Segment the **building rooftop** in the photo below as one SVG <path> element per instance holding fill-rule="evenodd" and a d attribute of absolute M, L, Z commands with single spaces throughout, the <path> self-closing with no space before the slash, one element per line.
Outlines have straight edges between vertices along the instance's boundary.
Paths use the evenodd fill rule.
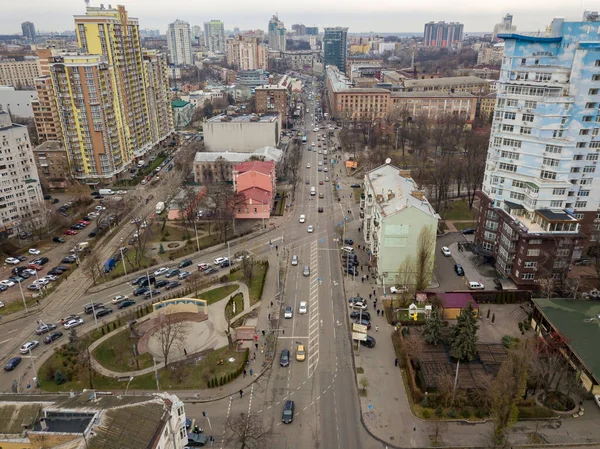
<path fill-rule="evenodd" d="M 278 120 L 278 114 L 249 114 L 247 115 L 229 116 L 225 115 L 221 115 L 213 117 L 208 120 L 208 123 L 254 123 L 271 123 Z"/>
<path fill-rule="evenodd" d="M 250 171 L 255 171 L 264 174 L 269 175 L 272 171 L 275 165 L 273 161 L 246 161 L 234 166 L 233 169 L 239 173 L 244 173 Z"/>
<path fill-rule="evenodd" d="M 62 146 L 61 142 L 55 141 L 45 141 L 45 142 L 39 145 L 32 150 L 35 152 L 65 152 L 65 148 Z"/>
<path fill-rule="evenodd" d="M 466 308 L 470 302 L 474 309 L 478 309 L 478 304 L 470 293 L 439 293 L 436 295 L 438 299 L 439 298 L 444 308 Z"/>
<path fill-rule="evenodd" d="M 474 76 L 465 76 L 463 77 L 448 77 L 429 79 L 423 79 L 405 80 L 404 82 L 405 88 L 429 87 L 438 86 L 450 86 L 460 84 L 464 85 L 465 84 L 488 84 L 488 81 L 478 77 Z"/>
<path fill-rule="evenodd" d="M 259 158 L 263 158 L 266 161 L 271 161 L 278 162 L 281 158 L 283 154 L 282 150 L 272 147 L 267 146 L 258 149 L 251 153 L 233 152 L 226 151 L 224 152 L 197 152 L 195 156 L 195 162 L 215 162 L 219 157 L 233 163 L 246 161 L 254 156 Z"/>
<path fill-rule="evenodd" d="M 392 92 L 391 97 L 394 98 L 412 98 L 410 97 L 419 98 L 425 97 L 430 98 L 476 98 L 476 96 L 468 92 L 455 92 L 425 91 L 412 91 L 408 92 L 404 91 L 399 91 L 397 92 Z"/>
<path fill-rule="evenodd" d="M 382 217 L 387 217 L 395 214 L 409 207 L 414 207 L 428 214 L 440 219 L 439 215 L 435 211 L 418 187 L 413 179 L 404 175 L 405 173 L 398 168 L 389 164 L 385 164 L 365 174 L 365 184 L 369 185 L 370 189 L 376 196 L 374 203 L 379 209 Z M 409 175 L 408 171 L 405 175 Z"/>
<path fill-rule="evenodd" d="M 246 189 L 239 192 L 241 194 L 247 199 L 251 199 L 257 202 L 266 204 L 270 204 L 271 198 L 271 193 L 268 191 L 259 187 L 251 187 Z"/>
<path fill-rule="evenodd" d="M 588 371 L 592 373 L 598 383 L 600 383 L 600 353 L 597 349 L 598 342 L 600 342 L 600 302 L 596 301 L 567 299 L 561 299 L 533 298 L 533 302 L 545 317 L 568 341 L 568 345 Z"/>
<path fill-rule="evenodd" d="M 577 221 L 577 219 L 570 214 L 564 210 L 552 209 L 537 209 L 536 212 L 537 213 L 545 218 L 550 222 L 561 221 Z"/>
<path fill-rule="evenodd" d="M 179 99 L 171 102 L 171 106 L 174 108 L 182 108 L 187 106 L 190 105 L 190 102 L 183 100 Z"/>

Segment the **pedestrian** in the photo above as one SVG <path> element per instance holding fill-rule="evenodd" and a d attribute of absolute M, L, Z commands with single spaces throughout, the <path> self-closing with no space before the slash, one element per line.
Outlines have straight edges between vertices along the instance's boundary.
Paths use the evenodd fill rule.
<path fill-rule="evenodd" d="M 39 299 L 36 299 L 36 303 L 39 307 L 40 304 Z"/>
<path fill-rule="evenodd" d="M 395 359 L 394 363 L 396 368 L 398 365 L 398 358 L 395 358 Z"/>
<path fill-rule="evenodd" d="M 245 378 L 247 374 L 247 372 L 244 368 L 243 373 L 243 377 Z"/>
<path fill-rule="evenodd" d="M 258 351 L 258 345 L 259 347 L 258 343 L 255 343 L 255 347 Z"/>
<path fill-rule="evenodd" d="M 246 361 L 246 365 L 248 368 L 249 364 L 249 360 Z"/>
<path fill-rule="evenodd" d="M 253 370 L 251 369 L 249 370 L 250 376 L 253 376 Z"/>
<path fill-rule="evenodd" d="M 265 353 L 264 352 L 264 345 L 262 345 L 261 348 L 261 354 Z"/>
<path fill-rule="evenodd" d="M 255 334 L 254 334 L 253 338 L 254 336 L 254 341 L 257 342 L 258 340 L 258 336 L 259 335 Z"/>
<path fill-rule="evenodd" d="M 373 295 L 376 296 L 376 291 L 374 288 L 373 293 Z"/>
<path fill-rule="evenodd" d="M 185 356 L 187 356 L 187 351 L 185 347 L 183 350 Z"/>
<path fill-rule="evenodd" d="M 265 336 L 265 331 L 266 330 L 262 329 L 262 335 Z"/>
<path fill-rule="evenodd" d="M 380 313 L 378 309 L 376 310 L 377 316 L 379 316 L 379 312 Z"/>
<path fill-rule="evenodd" d="M 372 293 L 369 293 L 369 299 L 372 299 Z"/>
<path fill-rule="evenodd" d="M 379 327 L 377 324 L 375 328 L 375 329 L 377 333 L 379 329 Z"/>
<path fill-rule="evenodd" d="M 256 358 L 256 353 L 253 353 L 253 359 L 255 362 Z"/>
<path fill-rule="evenodd" d="M 239 390 L 240 398 L 244 397 L 243 396 L 243 390 L 241 389 Z"/>
<path fill-rule="evenodd" d="M 268 316 L 268 320 L 272 319 L 271 318 L 271 314 L 269 312 Z"/>
<path fill-rule="evenodd" d="M 272 300 L 270 303 L 271 308 L 272 307 L 273 307 L 274 304 Z"/>
<path fill-rule="evenodd" d="M 276 245 L 276 251 L 278 251 L 278 245 Z"/>

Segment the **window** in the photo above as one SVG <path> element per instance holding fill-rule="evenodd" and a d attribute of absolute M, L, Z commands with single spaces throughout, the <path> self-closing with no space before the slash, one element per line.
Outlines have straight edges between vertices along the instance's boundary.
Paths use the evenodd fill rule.
<path fill-rule="evenodd" d="M 586 156 L 586 160 L 591 161 L 597 161 L 599 156 L 598 153 L 591 153 Z"/>
<path fill-rule="evenodd" d="M 542 170 L 540 173 L 540 178 L 545 179 L 550 179 L 555 180 L 557 175 L 556 174 L 555 172 L 548 171 Z"/>
<path fill-rule="evenodd" d="M 577 142 L 577 143 L 576 147 L 579 148 L 586 148 L 587 144 L 587 142 Z"/>
<path fill-rule="evenodd" d="M 519 140 L 507 138 L 504 138 L 503 141 L 503 145 L 517 148 L 521 148 L 521 141 Z"/>
<path fill-rule="evenodd" d="M 589 196 L 590 190 L 581 190 L 578 192 L 578 196 L 586 197 Z"/>
<path fill-rule="evenodd" d="M 512 180 L 512 187 L 518 188 L 522 188 L 521 189 L 525 188 L 525 183 L 522 181 L 516 180 Z"/>
<path fill-rule="evenodd" d="M 555 138 L 559 138 L 563 136 L 563 130 L 554 130 L 553 133 L 553 137 Z"/>
<path fill-rule="evenodd" d="M 593 75 L 592 76 L 592 81 L 600 81 L 600 74 L 595 74 Z"/>
<path fill-rule="evenodd" d="M 583 160 L 583 155 L 575 155 L 573 158 L 573 160 L 578 161 Z"/>
<path fill-rule="evenodd" d="M 501 163 L 499 165 L 499 169 L 502 170 L 513 172 L 516 172 L 517 168 L 517 166 L 513 164 Z M 554 179 L 556 178 L 551 178 Z"/>
<path fill-rule="evenodd" d="M 514 127 L 513 125 L 509 125 L 503 124 L 502 127 L 502 131 L 507 132 L 512 132 L 514 131 Z"/>
<path fill-rule="evenodd" d="M 597 95 L 599 93 L 600 89 L 594 88 L 593 89 L 589 89 L 589 90 L 588 94 L 591 95 Z"/>
<path fill-rule="evenodd" d="M 525 108 L 528 109 L 535 109 L 537 106 L 537 102 L 535 101 L 525 101 Z"/>
<path fill-rule="evenodd" d="M 579 135 L 589 135 L 590 131 L 589 129 L 580 129 L 579 131 Z"/>
<path fill-rule="evenodd" d="M 535 279 L 535 273 L 523 273 L 521 277 L 522 280 L 531 280 Z"/>
<path fill-rule="evenodd" d="M 533 239 L 529 241 L 529 244 L 532 245 L 541 244 L 542 242 L 542 240 L 540 239 Z"/>
<path fill-rule="evenodd" d="M 585 208 L 587 205 L 587 201 L 577 201 L 575 204 L 575 208 Z"/>
<path fill-rule="evenodd" d="M 553 190 L 553 195 L 564 195 L 566 193 L 566 189 L 562 188 L 556 188 L 554 189 Z"/>
<path fill-rule="evenodd" d="M 580 167 L 572 167 L 570 170 L 571 173 L 579 173 L 580 171 Z"/>
<path fill-rule="evenodd" d="M 595 166 L 585 166 L 583 170 L 584 173 L 594 173 L 595 171 Z"/>
<path fill-rule="evenodd" d="M 525 199 L 525 195 L 521 193 L 513 192 L 510 193 L 510 198 L 522 201 Z"/>
<path fill-rule="evenodd" d="M 517 160 L 519 159 L 519 154 L 514 152 L 505 151 L 501 151 L 501 157 L 510 159 Z"/>
<path fill-rule="evenodd" d="M 523 114 L 522 119 L 522 121 L 527 122 L 533 122 L 534 120 L 534 115 L 532 114 Z"/>
<path fill-rule="evenodd" d="M 550 207 L 553 208 L 561 208 L 563 203 L 562 201 L 555 200 L 550 202 Z"/>
<path fill-rule="evenodd" d="M 556 154 L 560 154 L 562 151 L 562 147 L 554 145 L 546 145 L 545 151 L 551 153 Z"/>
<path fill-rule="evenodd" d="M 520 134 L 527 135 L 531 135 L 532 129 L 531 127 L 525 127 L 521 126 L 520 129 Z"/>
<path fill-rule="evenodd" d="M 559 164 L 559 160 L 557 159 L 547 158 L 543 158 L 543 164 L 546 165 L 554 167 L 557 167 Z"/>
<path fill-rule="evenodd" d="M 600 141 L 591 141 L 589 147 L 593 149 L 597 149 L 600 148 Z"/>
<path fill-rule="evenodd" d="M 505 112 L 504 115 L 504 119 L 513 120 L 517 119 L 516 118 L 516 114 L 513 112 Z"/>
<path fill-rule="evenodd" d="M 522 266 L 525 268 L 536 268 L 537 266 L 537 262 L 535 261 L 525 261 L 524 265 Z"/>
<path fill-rule="evenodd" d="M 493 143 L 494 146 L 498 146 L 502 145 L 502 138 L 498 137 L 495 137 Z"/>
<path fill-rule="evenodd" d="M 540 250 L 538 249 L 528 249 L 527 254 L 527 256 L 539 256 L 540 254 Z"/>
<path fill-rule="evenodd" d="M 593 117 L 591 116 L 584 116 L 582 119 L 583 122 L 591 122 L 593 121 Z"/>
<path fill-rule="evenodd" d="M 587 104 L 586 102 L 585 108 L 590 109 L 595 109 L 597 107 L 597 103 L 593 102 L 588 102 Z"/>

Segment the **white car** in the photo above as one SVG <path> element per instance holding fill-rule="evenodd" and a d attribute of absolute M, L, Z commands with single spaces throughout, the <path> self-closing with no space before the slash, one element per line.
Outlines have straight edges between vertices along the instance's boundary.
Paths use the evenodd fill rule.
<path fill-rule="evenodd" d="M 324 167 L 323 170 L 324 172 L 328 172 L 328 168 L 326 167 Z"/>
<path fill-rule="evenodd" d="M 300 223 L 304 223 L 305 221 L 305 215 L 303 214 L 301 215 L 300 216 L 299 221 Z"/>
<path fill-rule="evenodd" d="M 96 206 L 95 209 L 97 211 L 101 211 L 107 209 L 103 206 Z"/>
<path fill-rule="evenodd" d="M 299 305 L 299 314 L 306 314 L 307 312 L 307 302 L 305 301 L 301 301 Z"/>
<path fill-rule="evenodd" d="M 5 305 L 1 300 L 0 302 L 0 308 L 6 307 L 5 306 Z"/>
<path fill-rule="evenodd" d="M 15 265 L 20 263 L 20 260 L 12 257 L 9 257 L 5 259 L 5 263 L 11 264 L 15 264 Z"/>
<path fill-rule="evenodd" d="M 313 233 L 314 228 L 312 227 L 314 226 L 310 225 L 308 227 L 308 233 Z"/>
<path fill-rule="evenodd" d="M 33 282 L 33 284 L 38 285 L 47 285 L 50 281 L 44 278 L 40 278 Z"/>
<path fill-rule="evenodd" d="M 367 308 L 367 304 L 359 301 L 358 302 L 350 303 L 350 307 L 354 309 L 366 310 Z"/>
<path fill-rule="evenodd" d="M 319 131 L 319 128 L 313 128 L 315 129 L 312 131 L 317 132 Z"/>
<path fill-rule="evenodd" d="M 284 318 L 287 319 L 291 319 L 293 316 L 293 312 L 292 307 L 288 306 L 287 306 L 284 311 Z"/>
<path fill-rule="evenodd" d="M 155 276 L 159 276 L 164 274 L 168 272 L 169 270 L 169 269 L 165 267 L 160 267 L 162 268 L 157 269 L 154 273 Z"/>
<path fill-rule="evenodd" d="M 47 275 L 41 279 L 45 279 L 49 281 L 53 281 L 52 282 L 57 280 L 57 277 L 53 275 Z"/>
<path fill-rule="evenodd" d="M 408 292 L 408 287 L 404 286 L 398 286 L 400 287 L 391 286 L 389 290 L 391 294 L 404 293 Z"/>
<path fill-rule="evenodd" d="M 474 290 L 483 290 L 485 289 L 484 285 L 478 282 L 469 282 L 469 289 Z"/>
<path fill-rule="evenodd" d="M 117 295 L 110 301 L 114 304 L 117 304 L 125 300 L 129 299 L 127 295 Z"/>
<path fill-rule="evenodd" d="M 2 280 L 4 281 L 0 281 L 0 284 L 2 284 L 8 287 L 12 287 L 16 284 L 13 281 L 9 280 Z"/>
<path fill-rule="evenodd" d="M 310 169 L 311 167 L 310 163 L 307 163 L 306 166 L 307 169 Z"/>
<path fill-rule="evenodd" d="M 64 328 L 67 329 L 73 328 L 78 326 L 84 323 L 83 319 L 79 318 L 77 319 L 71 319 L 64 323 Z"/>
<path fill-rule="evenodd" d="M 28 253 L 31 255 L 40 255 L 41 253 L 41 251 L 37 249 L 33 248 L 32 248 L 28 250 Z"/>
<path fill-rule="evenodd" d="M 23 271 L 27 273 L 31 276 L 36 276 L 37 272 L 36 270 L 30 269 L 26 269 Z"/>
<path fill-rule="evenodd" d="M 214 262 L 215 265 L 219 265 L 228 260 L 228 258 L 226 257 L 219 257 L 215 259 Z"/>
<path fill-rule="evenodd" d="M 441 249 L 442 254 L 447 257 L 451 256 L 451 252 L 449 248 L 444 246 Z"/>
<path fill-rule="evenodd" d="M 21 346 L 20 351 L 21 354 L 26 354 L 30 351 L 34 349 L 38 346 L 39 346 L 39 341 L 35 340 L 27 342 L 25 344 Z"/>

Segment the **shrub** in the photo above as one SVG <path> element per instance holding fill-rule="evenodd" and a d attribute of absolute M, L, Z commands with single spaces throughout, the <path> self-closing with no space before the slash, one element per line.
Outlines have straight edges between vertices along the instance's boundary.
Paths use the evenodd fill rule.
<path fill-rule="evenodd" d="M 57 385 L 61 385 L 65 383 L 67 381 L 65 377 L 61 371 L 59 370 L 57 370 L 54 375 L 55 382 Z"/>
<path fill-rule="evenodd" d="M 430 405 L 430 401 L 428 397 L 428 395 L 425 395 L 423 399 L 420 403 L 421 406 L 425 408 L 429 407 Z"/>
<path fill-rule="evenodd" d="M 466 419 L 470 418 L 471 414 L 471 410 L 469 407 L 465 407 L 461 412 L 461 416 Z"/>
<path fill-rule="evenodd" d="M 452 418 L 456 418 L 457 414 L 456 410 L 453 408 L 447 411 L 447 417 Z"/>
<path fill-rule="evenodd" d="M 440 406 L 438 406 L 435 410 L 435 412 L 436 416 L 441 417 L 442 417 L 444 412 L 443 413 L 443 408 Z"/>
<path fill-rule="evenodd" d="M 426 408 L 426 409 L 423 410 L 422 413 L 423 418 L 428 419 L 431 417 L 431 409 Z"/>
<path fill-rule="evenodd" d="M 480 419 L 484 419 L 483 418 L 488 415 L 487 414 L 485 410 L 481 408 L 477 408 L 475 411 L 475 416 Z"/>
<path fill-rule="evenodd" d="M 221 276 L 219 280 L 220 283 L 228 283 L 229 281 L 229 275 L 226 274 L 226 275 Z"/>

